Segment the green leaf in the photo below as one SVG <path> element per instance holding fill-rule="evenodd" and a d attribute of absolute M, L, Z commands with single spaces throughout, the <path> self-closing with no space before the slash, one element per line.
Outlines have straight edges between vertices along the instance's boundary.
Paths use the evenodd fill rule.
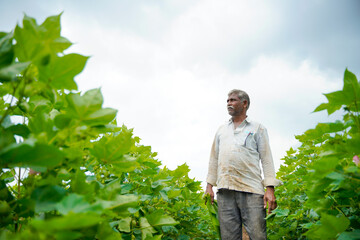
<path fill-rule="evenodd" d="M 319 111 L 324 110 L 326 109 L 329 115 L 338 110 L 345 104 L 348 104 L 349 102 L 348 98 L 344 95 L 343 91 L 335 91 L 337 92 L 327 93 L 329 94 L 324 94 L 328 100 L 328 103 L 324 103 L 317 107 L 314 111 L 315 112 Z"/>
<path fill-rule="evenodd" d="M 42 34 L 47 36 L 46 37 L 46 38 L 51 39 L 55 39 L 60 36 L 61 27 L 60 24 L 60 18 L 62 14 L 61 12 L 59 15 L 51 16 L 47 18 L 46 19 L 41 25 L 40 28 L 42 30 Z"/>
<path fill-rule="evenodd" d="M 132 137 L 132 132 L 127 130 L 123 128 L 122 132 L 116 136 L 103 137 L 99 141 L 95 143 L 92 149 L 90 149 L 91 154 L 97 158 L 100 161 L 105 164 L 112 164 L 115 170 L 119 173 L 127 171 L 134 169 L 137 165 L 136 159 L 126 154 L 129 153 L 131 148 L 135 145 L 135 141 Z"/>
<path fill-rule="evenodd" d="M 150 239 L 148 240 L 161 240 L 163 235 L 158 235 L 154 236 Z"/>
<path fill-rule="evenodd" d="M 304 141 L 306 138 L 306 140 L 310 140 L 322 138 L 324 134 L 331 133 L 335 133 L 343 130 L 349 127 L 348 125 L 338 120 L 337 121 L 329 123 L 318 123 L 314 129 L 310 129 L 306 131 L 302 137 L 300 137 L 300 140 Z"/>
<path fill-rule="evenodd" d="M 65 197 L 66 193 L 65 189 L 59 186 L 55 185 L 46 185 L 34 189 L 32 193 L 31 197 L 35 202 L 35 211 L 39 213 L 40 212 L 51 211 L 56 209 L 56 206 L 59 201 Z"/>
<path fill-rule="evenodd" d="M 69 94 L 66 98 L 68 103 L 68 107 L 65 114 L 66 114 L 63 118 L 74 118 L 79 120 L 85 124 L 90 126 L 105 125 L 111 122 L 116 116 L 117 110 L 109 108 L 101 108 L 103 102 L 103 98 L 101 93 L 99 89 L 91 89 L 81 96 L 78 94 Z"/>
<path fill-rule="evenodd" d="M 62 52 L 71 46 L 72 44 L 67 38 L 63 37 L 59 37 L 55 39 L 50 43 L 50 47 L 53 51 L 58 52 Z"/>
<path fill-rule="evenodd" d="M 344 105 L 349 106 L 360 101 L 360 88 L 359 83 L 355 75 L 346 69 L 344 75 L 344 83 L 343 90 L 330 93 L 326 94 L 324 94 L 328 100 L 328 103 L 324 103 L 318 106 L 314 111 L 314 112 L 321 111 L 326 109 L 327 110 L 329 115 L 338 110 Z M 355 109 L 355 111 L 359 111 L 359 109 Z"/>
<path fill-rule="evenodd" d="M 70 94 L 66 96 L 67 101 L 69 105 L 69 111 L 73 116 L 80 117 L 94 112 L 100 109 L 103 103 L 103 97 L 101 93 L 100 89 L 92 89 L 85 92 L 81 97 L 80 94 Z"/>
<path fill-rule="evenodd" d="M 83 120 L 84 123 L 90 126 L 104 125 L 109 123 L 110 122 L 116 117 L 117 111 L 117 110 L 110 108 L 102 108 L 104 109 L 100 109 L 86 116 Z"/>
<path fill-rule="evenodd" d="M 71 194 L 70 194 L 64 198 L 63 198 L 61 202 L 57 203 L 56 208 L 61 214 L 65 215 L 71 212 L 76 213 L 81 213 L 90 212 L 101 213 L 102 209 L 101 205 L 99 204 L 90 204 L 90 203 L 86 201 L 84 196 L 73 193 Z"/>
<path fill-rule="evenodd" d="M 98 200 L 96 203 L 96 204 L 100 204 L 104 209 L 113 209 L 117 208 L 122 209 L 126 209 L 130 207 L 136 207 L 139 200 L 139 196 L 133 195 L 116 195 L 115 199 L 111 201 L 102 200 Z"/>
<path fill-rule="evenodd" d="M 326 176 L 326 177 L 331 179 L 341 181 L 345 179 L 344 175 L 340 173 L 336 172 L 332 172 L 330 173 Z"/>
<path fill-rule="evenodd" d="M 163 199 L 165 200 L 163 201 L 168 201 L 169 199 L 166 192 L 167 191 L 161 190 L 159 192 L 162 198 Z M 156 193 L 158 190 L 157 188 Z"/>
<path fill-rule="evenodd" d="M 75 231 L 70 231 L 65 230 L 54 233 L 53 234 L 56 240 L 70 240 L 81 239 L 82 236 L 83 238 L 83 234 L 79 232 Z"/>
<path fill-rule="evenodd" d="M 119 240 L 123 239 L 122 236 L 122 234 L 118 232 L 119 231 L 112 226 L 111 225 L 113 224 L 106 222 L 108 221 L 103 221 L 97 228 L 97 232 L 95 236 L 94 235 L 94 239 L 115 240 Z"/>
<path fill-rule="evenodd" d="M 268 220 L 276 216 L 276 213 L 272 212 L 272 213 L 267 215 L 265 219 L 266 220 Z"/>
<path fill-rule="evenodd" d="M 130 226 L 132 218 L 130 217 L 126 217 L 128 218 L 123 218 L 119 220 L 118 225 L 119 230 L 123 232 L 130 232 L 131 230 Z"/>
<path fill-rule="evenodd" d="M 25 125 L 21 124 L 16 124 L 18 125 L 13 125 L 7 128 L 7 130 L 11 132 L 16 135 L 26 138 L 29 136 L 30 132 L 29 128 Z"/>
<path fill-rule="evenodd" d="M 346 146 L 345 146 L 347 151 L 351 153 L 360 153 L 359 151 L 360 149 L 360 135 L 358 134 L 354 134 L 351 139 L 348 139 L 347 142 Z"/>
<path fill-rule="evenodd" d="M 315 224 L 311 222 L 310 223 L 300 224 L 301 227 L 305 229 L 309 229 L 310 228 Z"/>
<path fill-rule="evenodd" d="M 49 43 L 50 49 L 54 52 L 62 52 L 66 49 L 72 45 L 72 44 L 69 40 L 65 38 L 60 36 L 61 29 L 60 22 L 60 18 L 62 14 L 61 12 L 59 15 L 51 16 L 49 17 L 41 24 L 42 34 L 45 39 L 49 39 L 53 40 Z"/>
<path fill-rule="evenodd" d="M 11 64 L 14 58 L 14 52 L 12 43 L 13 37 L 13 33 L 8 33 L 0 32 L 0 69 L 5 66 Z"/>
<path fill-rule="evenodd" d="M 59 114 L 57 115 L 56 115 L 54 119 L 54 123 L 57 128 L 62 129 L 66 128 L 70 123 L 72 119 L 71 116 L 64 114 Z"/>
<path fill-rule="evenodd" d="M 327 109 L 329 105 L 329 103 L 324 103 L 320 104 L 318 107 L 317 106 L 313 112 L 317 112 L 325 110 L 327 110 Z M 334 111 L 338 110 L 339 109 L 335 109 Z"/>
<path fill-rule="evenodd" d="M 12 181 L 10 181 L 16 174 L 15 170 L 14 169 L 5 173 L 1 174 L 0 183 L 0 201 L 5 201 L 10 202 L 14 200 L 14 197 L 10 191 L 6 184 Z"/>
<path fill-rule="evenodd" d="M 183 234 L 181 235 L 176 239 L 179 240 L 190 240 L 192 239 L 188 236 Z"/>
<path fill-rule="evenodd" d="M 171 217 L 166 215 L 163 210 L 158 210 L 146 216 L 147 219 L 151 226 L 158 226 L 169 225 L 173 225 L 180 224 Z"/>
<path fill-rule="evenodd" d="M 74 80 L 74 77 L 79 74 L 83 70 L 88 59 L 89 58 L 78 54 L 69 54 L 62 57 L 53 56 L 51 60 L 47 65 L 43 66 L 43 65 L 39 66 L 39 80 L 43 82 L 48 83 L 56 89 L 61 89 L 76 90 L 77 86 Z"/>
<path fill-rule="evenodd" d="M 348 97 L 344 91 L 336 91 L 325 95 L 329 102 L 329 106 L 332 108 L 328 108 L 329 116 L 336 109 L 340 109 L 342 105 L 346 105 L 350 104 L 352 99 L 349 96 Z M 329 113 L 329 110 L 334 110 L 332 111 L 330 111 Z"/>
<path fill-rule="evenodd" d="M 288 216 L 288 215 L 290 211 L 289 209 L 283 209 L 277 208 L 279 209 L 275 209 L 274 212 L 275 214 L 276 212 L 276 217 L 284 217 Z"/>
<path fill-rule="evenodd" d="M 337 157 L 333 156 L 325 156 L 323 157 L 317 161 L 315 163 L 313 167 L 316 171 L 316 174 L 320 175 L 318 176 L 322 176 L 326 175 L 335 170 L 335 168 L 339 162 L 339 160 Z"/>
<path fill-rule="evenodd" d="M 30 62 L 22 62 L 20 63 L 14 63 L 10 65 L 0 68 L 0 82 L 4 82 L 15 81 L 17 76 L 18 75 L 29 66 Z"/>
<path fill-rule="evenodd" d="M 12 166 L 31 167 L 53 167 L 61 163 L 64 158 L 64 154 L 57 148 L 55 146 L 38 143 L 34 145 L 34 142 L 30 140 L 27 140 L 19 144 L 14 143 L 1 150 L 0 151 L 0 164 L 7 164 Z"/>
<path fill-rule="evenodd" d="M 350 166 L 344 169 L 346 173 L 354 173 L 358 171 L 360 169 L 356 166 Z"/>
<path fill-rule="evenodd" d="M 98 224 L 103 220 L 99 215 L 92 213 L 69 213 L 68 215 L 60 217 L 56 217 L 49 219 L 45 220 L 35 219 L 31 222 L 32 227 L 40 231 L 50 232 L 77 229 L 90 227 L 94 225 Z"/>
<path fill-rule="evenodd" d="M 174 234 L 178 234 L 179 232 L 176 227 L 172 226 L 162 226 L 161 228 L 164 233 Z"/>
<path fill-rule="evenodd" d="M 168 198 L 171 199 L 177 197 L 181 194 L 181 190 L 177 189 L 178 190 L 172 190 L 168 191 L 168 192 L 167 195 L 168 193 Z"/>
<path fill-rule="evenodd" d="M 338 240 L 356 240 L 360 239 L 360 230 L 358 229 L 356 229 L 351 232 L 344 232 L 339 236 Z"/>
<path fill-rule="evenodd" d="M 14 36 L 16 40 L 15 53 L 19 61 L 31 61 L 39 66 L 43 65 L 47 65 L 50 60 L 51 56 L 54 57 L 59 53 L 63 52 L 66 49 L 71 46 L 71 42 L 64 38 L 60 36 L 60 20 L 61 14 L 55 16 L 51 16 L 46 19 L 43 24 L 39 26 L 34 18 L 25 15 L 23 21 L 23 29 L 18 25 L 16 26 Z"/>
<path fill-rule="evenodd" d="M 190 170 L 187 164 L 185 163 L 181 165 L 176 168 L 173 173 L 174 178 L 179 178 L 184 176 L 188 176 L 187 175 Z"/>
<path fill-rule="evenodd" d="M 86 194 L 92 191 L 93 190 L 90 185 L 86 181 L 86 176 L 84 172 L 82 170 L 78 169 L 77 169 L 74 175 L 73 175 L 71 183 L 70 182 L 71 189 L 73 192 L 81 194 Z"/>
<path fill-rule="evenodd" d="M 53 109 L 52 104 L 50 100 L 41 96 L 32 96 L 29 101 L 30 108 L 31 108 L 30 110 L 32 113 L 33 114 L 41 112 L 45 112 L 48 113 Z"/>
<path fill-rule="evenodd" d="M 13 168 L 12 170 L 0 173 L 0 200 L 6 200 L 9 194 L 8 190 L 5 184 L 6 184 L 13 181 L 16 174 L 15 170 Z M 3 184 L 4 182 L 4 186 Z"/>
<path fill-rule="evenodd" d="M 351 102 L 356 102 L 360 100 L 360 88 L 359 83 L 357 80 L 356 76 L 351 72 L 346 69 L 344 75 L 344 82 L 343 91 L 344 93 Z"/>
<path fill-rule="evenodd" d="M 140 224 L 142 235 L 142 239 L 144 240 L 148 238 L 152 238 L 153 237 L 153 233 L 156 233 L 155 229 L 150 225 L 148 221 L 145 217 L 141 217 L 140 220 Z"/>
<path fill-rule="evenodd" d="M 169 178 L 165 179 L 160 179 L 152 183 L 151 186 L 152 188 L 156 188 L 160 186 L 164 187 L 163 186 L 163 183 L 166 182 L 170 181 L 171 179 L 172 178 Z"/>
<path fill-rule="evenodd" d="M 1 149 L 3 149 L 12 144 L 16 144 L 16 141 L 14 135 L 11 131 L 3 131 L 1 135 L 0 133 L 0 163 L 3 164 L 6 162 L 2 162 L 1 155 Z"/>
<path fill-rule="evenodd" d="M 326 214 L 322 214 L 321 217 L 321 224 L 319 225 L 314 225 L 305 235 L 311 239 L 332 239 L 336 237 L 339 234 L 343 232 L 347 229 L 350 224 L 350 223 L 349 219 L 342 215 L 340 217 L 336 217 L 331 215 Z"/>
<path fill-rule="evenodd" d="M 6 115 L 2 123 L 1 124 L 2 127 L 7 128 L 13 125 L 12 121 L 11 120 L 10 115 Z M 1 114 L 0 116 L 2 117 Z"/>
<path fill-rule="evenodd" d="M 197 192 L 197 191 L 201 190 L 201 182 L 199 181 L 195 181 L 191 182 L 185 186 L 188 188 L 193 192 Z"/>
<path fill-rule="evenodd" d="M 15 53 L 19 61 L 30 61 L 36 59 L 39 55 L 43 55 L 47 53 L 46 48 L 42 44 L 43 39 L 41 39 L 39 26 L 37 25 L 36 20 L 32 18 L 25 15 L 23 19 L 23 29 L 18 24 L 15 29 L 14 35 L 16 42 L 15 49 Z"/>

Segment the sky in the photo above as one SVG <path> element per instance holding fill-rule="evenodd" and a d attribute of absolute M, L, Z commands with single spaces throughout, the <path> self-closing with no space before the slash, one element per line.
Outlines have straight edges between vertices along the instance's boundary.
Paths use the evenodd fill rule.
<path fill-rule="evenodd" d="M 10 32 L 22 19 L 25 13 L 41 23 L 49 16 L 61 13 L 62 35 L 75 44 L 66 53 L 75 52 L 91 57 L 82 73 L 75 78 L 81 92 L 100 87 L 104 97 L 104 106 L 118 109 L 117 122 L 135 130 L 135 135 L 141 138 L 141 144 L 150 146 L 164 166 L 173 169 L 186 162 L 191 169 L 189 176 L 205 183 L 211 144 L 217 129 L 230 118 L 226 109 L 227 93 L 233 88 L 245 90 L 250 96 L 251 104 L 248 113 L 249 118 L 262 123 L 268 130 L 276 171 L 290 147 L 296 148 L 300 144 L 294 137 L 315 126 L 319 122 L 328 122 L 341 117 L 341 112 L 329 117 L 326 112 L 313 113 L 314 108 L 327 100 L 323 94 L 342 89 L 343 72 L 347 68 L 360 77 L 360 2 L 355 0 L 304 0 L 292 1 L 280 0 L 266 1 L 224 0 L 220 1 L 210 0 L 80 0 L 76 1 L 68 0 L 14 0 L 10 1 L 0 0 L 0 31 Z"/>

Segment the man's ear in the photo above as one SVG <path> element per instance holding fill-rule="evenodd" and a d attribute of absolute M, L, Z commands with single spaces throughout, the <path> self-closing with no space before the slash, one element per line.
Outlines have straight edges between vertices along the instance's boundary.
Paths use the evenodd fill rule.
<path fill-rule="evenodd" d="M 248 105 L 248 101 L 247 100 L 243 100 L 244 106 L 247 110 Z"/>

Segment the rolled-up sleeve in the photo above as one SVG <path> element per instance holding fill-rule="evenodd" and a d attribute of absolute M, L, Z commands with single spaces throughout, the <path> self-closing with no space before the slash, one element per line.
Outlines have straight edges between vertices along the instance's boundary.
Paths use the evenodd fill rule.
<path fill-rule="evenodd" d="M 210 185 L 216 186 L 217 179 L 218 163 L 218 148 L 217 137 L 215 136 L 212 146 L 211 150 L 209 163 L 208 168 L 207 183 L 212 184 Z"/>
<path fill-rule="evenodd" d="M 257 135 L 258 150 L 263 170 L 264 178 L 262 181 L 262 183 L 264 187 L 271 186 L 278 186 L 282 184 L 282 182 L 275 177 L 275 170 L 271 151 L 270 147 L 268 134 L 266 128 L 261 125 L 260 124 Z"/>

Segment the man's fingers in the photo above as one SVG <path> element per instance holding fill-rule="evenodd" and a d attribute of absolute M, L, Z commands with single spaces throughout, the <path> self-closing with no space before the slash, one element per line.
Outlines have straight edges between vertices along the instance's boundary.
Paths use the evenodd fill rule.
<path fill-rule="evenodd" d="M 210 200 L 212 205 L 214 202 L 214 195 L 210 194 L 208 195 L 210 195 Z M 205 198 L 205 206 L 207 202 L 207 198 Z"/>
<path fill-rule="evenodd" d="M 277 204 L 275 200 L 271 200 L 266 198 L 265 196 L 264 199 L 264 209 L 266 209 L 267 205 L 268 202 L 268 213 L 270 214 L 272 210 L 274 210 L 277 206 Z"/>
<path fill-rule="evenodd" d="M 276 200 L 273 204 L 272 210 L 276 209 L 277 205 L 277 204 Z"/>
<path fill-rule="evenodd" d="M 272 206 L 270 202 L 269 201 L 268 214 L 270 214 L 273 209 L 272 210 Z"/>
<path fill-rule="evenodd" d="M 263 199 L 264 203 L 264 209 L 266 209 L 267 204 L 267 200 L 265 196 Z"/>
<path fill-rule="evenodd" d="M 269 201 L 269 206 L 268 211 L 269 215 L 272 211 L 273 210 L 277 207 L 277 205 L 276 201 Z"/>

